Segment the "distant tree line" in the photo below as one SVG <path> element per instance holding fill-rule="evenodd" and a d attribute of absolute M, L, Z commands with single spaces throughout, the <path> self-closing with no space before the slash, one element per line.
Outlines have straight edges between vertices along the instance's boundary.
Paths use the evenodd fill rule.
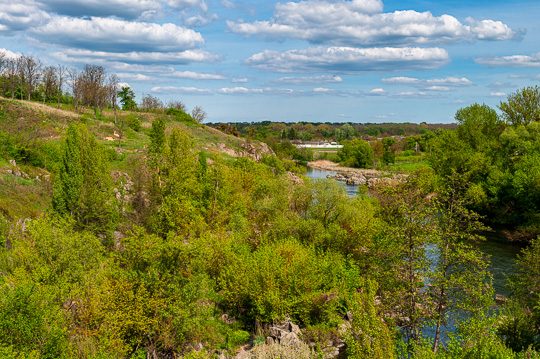
<path fill-rule="evenodd" d="M 456 124 L 431 124 L 423 123 L 419 124 L 407 123 L 385 123 L 381 124 L 363 123 L 333 123 L 307 122 L 287 123 L 279 122 L 264 121 L 260 122 L 226 123 L 210 124 L 217 128 L 222 128 L 231 132 L 236 132 L 238 136 L 249 136 L 258 140 L 263 140 L 270 137 L 276 137 L 282 140 L 321 141 L 327 140 L 339 142 L 345 140 L 351 140 L 355 138 L 379 138 L 393 136 L 406 136 L 419 135 L 439 129 L 448 129 L 455 128 Z"/>

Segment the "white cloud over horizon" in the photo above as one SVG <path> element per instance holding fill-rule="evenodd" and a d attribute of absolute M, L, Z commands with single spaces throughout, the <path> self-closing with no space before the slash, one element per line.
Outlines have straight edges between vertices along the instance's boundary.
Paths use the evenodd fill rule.
<path fill-rule="evenodd" d="M 268 85 L 278 85 L 282 84 L 297 85 L 310 85 L 328 83 L 338 83 L 343 82 L 342 77 L 334 75 L 319 75 L 321 76 L 299 77 L 282 77 L 278 79 L 271 81 Z"/>
<path fill-rule="evenodd" d="M 396 85 L 408 85 L 428 91 L 448 92 L 456 89 L 460 87 L 464 87 L 473 86 L 473 82 L 468 79 L 464 77 L 459 78 L 457 77 L 435 78 L 431 79 L 423 79 L 407 77 L 392 77 L 390 78 L 385 78 L 381 79 L 381 83 Z"/>
<path fill-rule="evenodd" d="M 474 61 L 478 64 L 489 67 L 505 67 L 524 68 L 531 67 L 533 68 L 540 67 L 540 52 L 529 55 L 520 55 L 498 56 L 491 56 L 477 57 Z"/>
<path fill-rule="evenodd" d="M 446 50 L 439 48 L 375 48 L 361 49 L 349 47 L 332 47 L 328 48 L 319 47 L 299 50 L 292 50 L 281 52 L 267 50 L 253 55 L 244 62 L 249 66 L 264 70 L 284 73 L 289 72 L 316 72 L 325 71 L 329 72 L 352 73 L 372 71 L 401 71 L 415 69 L 433 69 L 443 66 L 448 63 L 450 59 Z"/>

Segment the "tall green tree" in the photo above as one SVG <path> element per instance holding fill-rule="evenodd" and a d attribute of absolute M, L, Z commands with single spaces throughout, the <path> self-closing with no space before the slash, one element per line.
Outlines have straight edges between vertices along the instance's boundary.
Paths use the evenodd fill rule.
<path fill-rule="evenodd" d="M 480 216 L 467 208 L 467 183 L 462 176 L 455 174 L 446 179 L 433 203 L 437 214 L 435 218 L 437 230 L 434 237 L 436 259 L 429 276 L 429 291 L 434 309 L 435 333 L 433 341 L 433 351 L 437 352 L 442 337 L 442 328 L 451 324 L 455 324 L 456 318 L 467 318 L 474 314 L 481 313 L 491 307 L 493 294 L 490 275 L 487 269 L 489 264 L 488 259 L 471 243 L 486 239 L 478 234 L 487 228 L 480 222 Z"/>
<path fill-rule="evenodd" d="M 402 328 L 406 341 L 416 341 L 420 339 L 424 328 L 428 325 L 430 301 L 428 294 L 424 289 L 424 280 L 429 276 L 430 264 L 426 247 L 432 243 L 434 230 L 431 220 L 435 213 L 433 208 L 427 200 L 424 192 L 413 183 L 409 182 L 396 187 L 387 187 L 381 190 L 378 196 L 381 204 L 380 215 L 386 223 L 385 229 L 378 235 L 376 251 L 380 251 L 380 256 L 374 258 L 373 267 L 373 274 L 381 286 L 380 291 L 383 304 L 389 313 L 393 313 L 397 318 L 397 324 Z"/>
<path fill-rule="evenodd" d="M 499 107 L 502 112 L 503 117 L 507 123 L 515 126 L 522 125 L 526 125 L 532 122 L 540 121 L 540 89 L 537 85 L 533 87 L 525 87 L 508 96 L 507 101 L 499 103 Z"/>
<path fill-rule="evenodd" d="M 55 182 L 52 201 L 53 207 L 57 212 L 65 214 L 74 214 L 79 207 L 84 181 L 84 173 L 81 161 L 81 141 L 77 125 L 69 125 L 66 138 L 62 146 L 62 156 L 58 176 Z"/>
<path fill-rule="evenodd" d="M 495 110 L 484 104 L 480 105 L 476 103 L 472 105 L 458 110 L 454 116 L 459 125 L 457 131 L 460 139 L 464 141 L 474 150 L 489 150 L 496 146 L 498 138 L 506 126 L 502 120 L 500 120 Z"/>
<path fill-rule="evenodd" d="M 151 129 L 149 133 L 150 141 L 148 148 L 148 153 L 149 167 L 151 171 L 152 179 L 152 184 L 151 193 L 155 203 L 160 205 L 162 200 L 163 176 L 164 164 L 165 158 L 164 158 L 167 142 L 165 131 L 166 126 L 163 118 L 160 117 L 153 120 Z"/>
<path fill-rule="evenodd" d="M 92 134 L 88 132 L 86 125 L 69 125 L 68 134 L 63 145 L 61 164 L 55 185 L 53 200 L 53 207 L 58 213 L 73 215 L 79 224 L 83 227 L 98 231 L 105 231 L 111 228 L 115 218 L 112 201 L 111 180 L 107 157 L 102 147 Z"/>
<path fill-rule="evenodd" d="M 118 96 L 122 105 L 122 110 L 135 110 L 137 106 L 136 102 L 135 101 L 135 94 L 133 90 L 129 87 L 122 87 L 120 91 L 118 92 Z"/>

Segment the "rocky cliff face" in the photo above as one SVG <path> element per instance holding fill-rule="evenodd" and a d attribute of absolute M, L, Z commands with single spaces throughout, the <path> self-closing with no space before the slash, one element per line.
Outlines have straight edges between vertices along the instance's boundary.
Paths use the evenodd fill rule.
<path fill-rule="evenodd" d="M 260 161 L 263 156 L 272 155 L 276 155 L 273 151 L 266 143 L 260 142 L 245 142 L 240 144 L 239 148 L 235 149 L 228 147 L 223 143 L 219 143 L 215 144 L 216 149 L 220 152 L 224 153 L 232 157 L 247 157 L 252 159 L 256 161 Z"/>

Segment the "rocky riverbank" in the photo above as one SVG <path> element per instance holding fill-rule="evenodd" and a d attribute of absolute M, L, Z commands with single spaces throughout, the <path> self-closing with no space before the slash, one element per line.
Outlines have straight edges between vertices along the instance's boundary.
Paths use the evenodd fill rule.
<path fill-rule="evenodd" d="M 326 178 L 334 179 L 345 183 L 349 185 L 353 185 L 357 186 L 364 185 L 373 190 L 383 185 L 395 185 L 406 180 L 407 175 L 403 174 L 393 174 L 389 172 L 370 169 L 359 169 L 347 167 L 341 167 L 337 163 L 325 160 L 318 160 L 307 163 L 308 166 L 316 169 L 328 171 L 337 172 L 336 174 L 329 174 Z"/>

